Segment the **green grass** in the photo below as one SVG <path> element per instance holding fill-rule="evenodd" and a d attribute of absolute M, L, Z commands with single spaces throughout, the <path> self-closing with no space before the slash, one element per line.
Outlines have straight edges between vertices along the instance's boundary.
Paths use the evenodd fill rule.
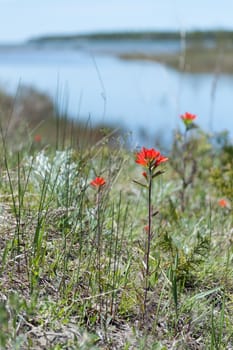
<path fill-rule="evenodd" d="M 226 135 L 209 136 L 197 128 L 186 134 L 177 130 L 172 147 L 168 155 L 170 161 L 160 166 L 164 173 L 153 179 L 152 196 L 152 213 L 157 212 L 152 218 L 152 233 L 149 260 L 150 274 L 145 275 L 146 226 L 148 222 L 148 200 L 147 189 L 134 182 L 143 182 L 142 169 L 135 162 L 135 152 L 128 150 L 115 135 L 114 148 L 106 136 L 94 144 L 63 142 L 64 123 L 55 142 L 34 142 L 29 131 L 28 136 L 17 140 L 17 147 L 4 128 L 1 132 L 0 231 L 0 349 L 7 349 L 210 349 L 228 349 L 232 348 L 233 328 L 233 281 L 232 270 L 233 248 L 232 234 L 233 220 L 232 210 L 233 182 L 232 163 L 233 147 Z M 99 192 L 89 184 L 97 176 L 105 177 L 106 183 Z M 223 208 L 218 205 L 219 198 L 226 198 L 228 205 Z M 145 277 L 147 286 L 145 314 Z"/>

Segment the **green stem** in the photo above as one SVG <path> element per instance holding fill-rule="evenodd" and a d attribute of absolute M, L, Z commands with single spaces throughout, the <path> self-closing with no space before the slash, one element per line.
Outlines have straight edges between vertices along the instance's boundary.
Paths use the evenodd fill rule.
<path fill-rule="evenodd" d="M 97 197 L 96 201 L 97 199 L 97 263 L 98 279 L 98 283 L 99 299 L 99 318 L 100 318 L 102 311 L 102 299 L 101 295 L 102 291 L 101 280 L 101 257 L 102 249 L 101 234 L 100 207 L 101 202 L 100 197 L 101 196 L 100 189 L 98 189 Z"/>
<path fill-rule="evenodd" d="M 148 233 L 146 245 L 145 258 L 146 271 L 145 276 L 145 284 L 144 303 L 144 315 L 146 314 L 147 302 L 147 295 L 149 286 L 150 268 L 149 264 L 150 252 L 151 243 L 152 229 L 152 208 L 151 204 L 152 186 L 152 170 L 153 169 L 149 168 L 149 172 L 148 181 L 149 181 L 148 188 Z"/>
<path fill-rule="evenodd" d="M 185 207 L 185 193 L 187 184 L 186 183 L 186 176 L 187 158 L 187 133 L 188 131 L 187 126 L 184 133 L 183 144 L 183 155 L 184 153 L 183 160 L 183 169 L 182 184 L 181 201 L 181 208 L 184 213 Z"/>

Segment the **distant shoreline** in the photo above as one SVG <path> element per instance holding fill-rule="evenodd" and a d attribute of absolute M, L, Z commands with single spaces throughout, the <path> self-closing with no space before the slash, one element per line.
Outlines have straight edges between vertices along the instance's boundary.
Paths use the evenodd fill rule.
<path fill-rule="evenodd" d="M 89 40 L 153 40 L 179 40 L 185 38 L 188 40 L 196 40 L 200 41 L 205 40 L 224 40 L 233 38 L 233 30 L 211 30 L 205 31 L 195 30 L 193 31 L 188 31 L 184 32 L 176 31 L 137 31 L 115 32 L 102 32 L 82 34 L 75 34 L 65 35 L 61 34 L 53 35 L 41 36 L 32 38 L 27 41 L 29 43 L 40 43 L 53 41 L 82 40 L 84 39 Z"/>
<path fill-rule="evenodd" d="M 153 54 L 149 55 L 145 54 L 119 54 L 118 57 L 124 60 L 157 62 L 168 66 L 182 72 L 189 73 L 203 73 L 226 74 L 233 74 L 233 63 L 232 59 L 233 55 L 233 48 L 228 50 L 222 49 L 209 49 L 205 48 L 200 50 L 195 50 L 188 48 L 183 52 L 164 54 Z"/>
<path fill-rule="evenodd" d="M 131 51 L 120 53 L 108 53 L 124 60 L 135 60 L 157 62 L 167 65 L 179 71 L 191 73 L 214 73 L 233 74 L 233 31 L 223 30 L 191 31 L 182 33 L 178 32 L 154 32 L 150 31 L 146 32 L 124 32 L 102 33 L 64 35 L 44 36 L 30 39 L 27 44 L 43 45 L 74 42 L 97 42 L 104 41 L 118 44 L 122 41 L 140 42 L 149 41 L 154 42 L 156 41 L 165 43 L 171 41 L 176 41 L 180 43 L 180 50 L 173 52 L 149 53 L 142 50 L 137 52 Z"/>
<path fill-rule="evenodd" d="M 206 31 L 188 31 L 183 33 L 174 31 L 133 31 L 123 32 L 97 33 L 62 35 L 50 35 L 32 38 L 19 46 L 32 45 L 40 48 L 47 47 L 54 44 L 56 45 L 73 44 L 78 47 L 84 43 L 91 46 L 92 43 L 105 42 L 107 47 L 108 43 L 112 45 L 121 45 L 124 41 L 124 50 L 121 52 L 114 52 L 111 47 L 109 50 L 104 49 L 98 51 L 98 54 L 106 54 L 117 57 L 120 59 L 134 61 L 143 61 L 158 62 L 168 66 L 179 71 L 190 73 L 196 73 L 233 74 L 233 30 L 210 30 Z M 139 45 L 139 49 L 128 49 L 127 45 L 127 41 L 140 44 L 144 42 L 159 43 L 163 43 L 164 47 L 169 46 L 169 42 L 173 41 L 178 43 L 178 49 L 174 51 L 165 50 L 160 52 L 146 52 Z M 3 45 L 1 48 L 11 49 L 19 45 Z"/>

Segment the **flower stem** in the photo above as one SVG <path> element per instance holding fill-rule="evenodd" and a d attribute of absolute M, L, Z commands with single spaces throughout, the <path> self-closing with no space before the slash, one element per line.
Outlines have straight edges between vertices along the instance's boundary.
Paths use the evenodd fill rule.
<path fill-rule="evenodd" d="M 183 155 L 184 153 L 183 160 L 183 164 L 182 181 L 181 199 L 181 209 L 183 213 L 185 210 L 185 193 L 187 185 L 186 177 L 187 159 L 187 136 L 188 130 L 187 125 L 183 136 Z"/>
<path fill-rule="evenodd" d="M 145 275 L 145 284 L 144 303 L 144 313 L 143 318 L 146 313 L 147 305 L 147 295 L 149 287 L 150 268 L 149 264 L 150 250 L 151 243 L 152 229 L 151 221 L 152 217 L 151 194 L 152 196 L 152 170 L 153 169 L 149 168 L 149 174 L 148 179 L 149 183 L 148 184 L 148 228 L 146 245 L 145 254 L 145 264 L 146 268 Z"/>
<path fill-rule="evenodd" d="M 98 297 L 99 307 L 99 319 L 101 318 L 102 308 L 102 298 L 101 294 L 102 294 L 101 275 L 101 259 L 102 249 L 101 230 L 101 218 L 100 214 L 101 198 L 101 188 L 99 188 L 97 194 L 96 200 L 97 204 L 97 261 L 98 287 L 99 299 Z"/>

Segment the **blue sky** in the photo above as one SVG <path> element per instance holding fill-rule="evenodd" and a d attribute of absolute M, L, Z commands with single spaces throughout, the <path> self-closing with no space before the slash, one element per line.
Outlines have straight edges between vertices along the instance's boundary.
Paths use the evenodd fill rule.
<path fill-rule="evenodd" d="M 0 42 L 20 41 L 40 35 L 60 33 L 78 33 L 98 31 L 137 30 L 144 30 L 148 29 L 161 30 L 186 30 L 191 29 L 222 28 L 233 29 L 233 0 L 141 0 L 0 0 Z"/>

